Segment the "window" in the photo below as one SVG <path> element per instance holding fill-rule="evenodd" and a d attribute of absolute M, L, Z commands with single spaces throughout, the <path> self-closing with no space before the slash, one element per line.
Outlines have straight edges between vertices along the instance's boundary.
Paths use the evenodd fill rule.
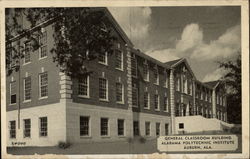
<path fill-rule="evenodd" d="M 108 98 L 108 84 L 107 80 L 103 78 L 99 78 L 99 99 L 102 100 L 106 100 L 107 102 Z"/>
<path fill-rule="evenodd" d="M 89 136 L 89 117 L 84 116 L 80 116 L 80 136 Z"/>
<path fill-rule="evenodd" d="M 123 103 L 124 102 L 123 99 L 124 99 L 123 92 L 123 87 L 122 83 L 116 83 L 116 101 L 119 103 Z"/>
<path fill-rule="evenodd" d="M 16 102 L 16 93 L 17 92 L 16 88 L 17 90 L 16 85 L 16 81 L 14 81 L 10 83 L 10 104 L 15 104 Z"/>
<path fill-rule="evenodd" d="M 183 80 L 183 90 L 185 94 L 189 93 L 187 91 L 187 79 L 186 75 L 184 75 Z"/>
<path fill-rule="evenodd" d="M 144 107 L 145 109 L 149 109 L 150 102 L 149 98 L 150 99 L 149 93 L 148 92 L 144 92 Z"/>
<path fill-rule="evenodd" d="M 29 119 L 24 119 L 24 133 L 23 131 L 24 135 L 24 138 L 28 138 L 31 137 L 31 120 Z"/>
<path fill-rule="evenodd" d="M 160 123 L 156 123 L 156 136 L 159 136 L 160 134 Z"/>
<path fill-rule="evenodd" d="M 108 64 L 107 57 L 107 52 L 103 53 L 99 53 L 98 60 L 99 63 L 107 65 Z"/>
<path fill-rule="evenodd" d="M 177 77 L 176 87 L 175 87 L 177 91 L 180 91 L 180 77 Z"/>
<path fill-rule="evenodd" d="M 10 129 L 9 130 L 9 134 L 10 136 L 8 137 L 12 138 L 16 138 L 16 121 L 10 121 L 9 124 Z"/>
<path fill-rule="evenodd" d="M 89 76 L 87 75 L 85 75 L 79 79 L 79 83 L 78 92 L 79 96 L 85 97 L 89 97 Z"/>
<path fill-rule="evenodd" d="M 134 136 L 139 136 L 140 132 L 139 131 L 139 122 L 137 121 L 133 121 L 133 130 Z"/>
<path fill-rule="evenodd" d="M 165 124 L 165 135 L 168 135 L 169 129 L 169 124 Z"/>
<path fill-rule="evenodd" d="M 154 98 L 154 102 L 155 110 L 159 110 L 159 95 L 157 94 L 155 94 Z"/>
<path fill-rule="evenodd" d="M 122 119 L 118 119 L 118 124 L 117 122 L 118 126 L 118 136 L 124 136 L 124 120 Z"/>
<path fill-rule="evenodd" d="M 193 92 L 192 87 L 192 80 L 190 80 L 189 83 L 189 94 L 192 95 L 192 90 Z"/>
<path fill-rule="evenodd" d="M 132 54 L 131 57 L 131 73 L 133 77 L 137 77 L 137 62 L 134 54 Z"/>
<path fill-rule="evenodd" d="M 149 64 L 145 63 L 143 65 L 143 78 L 145 81 L 149 81 L 149 74 L 148 65 Z"/>
<path fill-rule="evenodd" d="M 39 55 L 40 59 L 43 58 L 47 57 L 47 33 L 45 30 L 40 37 L 40 57 Z"/>
<path fill-rule="evenodd" d="M 154 84 L 157 84 L 158 86 L 159 82 L 159 75 L 158 70 L 156 65 L 156 68 L 154 70 Z"/>
<path fill-rule="evenodd" d="M 39 133 L 41 137 L 45 137 L 48 136 L 48 121 L 47 117 L 41 117 L 39 118 L 40 122 L 40 129 Z"/>
<path fill-rule="evenodd" d="M 40 97 L 42 98 L 43 97 L 47 97 L 48 95 L 48 75 L 46 71 L 45 73 L 41 73 L 39 76 L 40 84 Z"/>
<path fill-rule="evenodd" d="M 101 136 L 108 136 L 108 118 L 101 118 Z"/>
<path fill-rule="evenodd" d="M 166 74 L 164 83 L 164 87 L 168 88 L 168 76 L 166 72 Z"/>
<path fill-rule="evenodd" d="M 145 134 L 146 136 L 150 136 L 150 122 L 145 122 Z"/>
<path fill-rule="evenodd" d="M 132 105 L 136 107 L 138 106 L 138 91 L 137 84 L 134 82 L 132 82 Z"/>
<path fill-rule="evenodd" d="M 31 100 L 31 77 L 27 77 L 25 78 L 24 79 L 24 101 Z"/>
<path fill-rule="evenodd" d="M 184 129 L 184 123 L 179 123 L 179 129 Z"/>
<path fill-rule="evenodd" d="M 25 43 L 25 44 L 24 48 L 25 46 L 24 57 L 24 64 L 28 64 L 27 63 L 31 62 L 31 54 L 30 56 L 31 50 L 31 46 L 30 42 Z"/>
<path fill-rule="evenodd" d="M 116 59 L 115 68 L 121 70 L 123 70 L 123 53 L 121 51 L 117 50 L 116 49 L 116 53 L 115 56 L 116 54 Z"/>
<path fill-rule="evenodd" d="M 164 98 L 164 111 L 168 112 L 169 111 L 168 104 L 169 106 L 168 98 L 166 95 Z"/>

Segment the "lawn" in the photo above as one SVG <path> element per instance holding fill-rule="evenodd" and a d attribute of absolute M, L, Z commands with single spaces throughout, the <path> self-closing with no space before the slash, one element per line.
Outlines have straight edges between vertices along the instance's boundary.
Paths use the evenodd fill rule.
<path fill-rule="evenodd" d="M 8 154 L 19 155 L 28 155 L 41 154 L 39 155 L 48 154 L 71 154 L 78 155 L 91 154 L 149 154 L 156 153 L 158 152 L 157 147 L 157 143 L 156 139 L 148 139 L 144 142 L 143 142 L 138 139 L 134 139 L 132 142 L 124 141 L 109 142 L 91 143 L 78 143 L 72 144 L 69 148 L 63 149 L 56 146 L 50 147 L 11 147 L 7 148 L 7 152 Z M 237 135 L 238 137 L 239 142 L 239 146 L 237 150 L 233 152 L 206 152 L 209 153 L 240 153 L 242 150 L 242 140 L 241 135 Z M 205 153 L 203 152 L 194 152 L 197 153 Z M 181 152 L 177 152 L 175 153 L 179 153 Z M 182 154 L 184 153 L 183 151 Z"/>

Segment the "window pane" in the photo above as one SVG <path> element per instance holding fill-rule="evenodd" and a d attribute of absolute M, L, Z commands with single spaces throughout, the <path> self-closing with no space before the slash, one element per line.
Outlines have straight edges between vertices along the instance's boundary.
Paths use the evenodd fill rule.
<path fill-rule="evenodd" d="M 138 121 L 134 121 L 133 124 L 133 130 L 134 136 L 139 136 L 140 135 L 139 128 L 139 122 Z"/>
<path fill-rule="evenodd" d="M 48 96 L 48 76 L 47 72 L 40 74 L 40 97 L 44 97 Z"/>
<path fill-rule="evenodd" d="M 106 118 L 101 118 L 101 136 L 107 136 L 108 134 L 108 119 Z"/>
<path fill-rule="evenodd" d="M 31 136 L 30 131 L 31 133 L 31 120 L 29 119 L 24 119 L 24 137 L 30 137 Z"/>
<path fill-rule="evenodd" d="M 47 117 L 41 117 L 40 120 L 40 136 L 47 136 L 47 132 L 48 134 L 47 130 L 48 126 Z"/>
<path fill-rule="evenodd" d="M 148 136 L 150 135 L 150 122 L 145 122 L 145 135 Z"/>
<path fill-rule="evenodd" d="M 31 98 L 31 77 L 28 77 L 24 79 L 24 100 L 30 100 Z"/>
<path fill-rule="evenodd" d="M 160 123 L 156 123 L 156 136 L 159 136 L 160 134 Z"/>
<path fill-rule="evenodd" d="M 132 105 L 134 106 L 138 106 L 138 90 L 137 85 L 134 81 L 132 84 Z"/>
<path fill-rule="evenodd" d="M 82 77 L 79 79 L 79 81 L 78 94 L 81 95 L 86 96 L 90 95 L 88 93 L 89 88 L 88 79 L 89 77 L 87 75 Z"/>
<path fill-rule="evenodd" d="M 144 92 L 144 108 L 149 108 L 149 93 L 148 92 Z"/>
<path fill-rule="evenodd" d="M 123 102 L 123 85 L 120 83 L 116 83 L 116 101 L 119 102 Z"/>
<path fill-rule="evenodd" d="M 107 100 L 107 80 L 102 78 L 100 78 L 99 81 L 99 97 L 100 99 L 104 99 Z"/>
<path fill-rule="evenodd" d="M 11 100 L 11 102 L 10 100 L 11 104 L 17 103 L 16 102 L 16 90 L 17 92 L 16 87 L 16 82 L 14 81 L 15 82 L 11 82 L 10 85 L 10 94 L 11 98 L 10 96 Z"/>
<path fill-rule="evenodd" d="M 88 136 L 89 134 L 89 117 L 85 117 L 81 116 L 80 119 L 80 136 Z"/>
<path fill-rule="evenodd" d="M 131 58 L 131 72 L 132 76 L 137 77 L 137 63 L 136 59 L 132 53 Z"/>
<path fill-rule="evenodd" d="M 118 133 L 119 137 L 120 135 L 124 135 L 124 120 L 120 119 L 118 119 Z"/>
<path fill-rule="evenodd" d="M 14 121 L 10 121 L 9 125 L 10 123 L 10 127 L 9 132 L 10 138 L 16 138 L 16 122 Z"/>
<path fill-rule="evenodd" d="M 122 64 L 123 66 L 123 61 L 122 56 L 123 58 L 122 53 L 122 52 L 118 50 L 116 50 L 116 60 L 115 67 L 119 69 L 123 69 Z"/>

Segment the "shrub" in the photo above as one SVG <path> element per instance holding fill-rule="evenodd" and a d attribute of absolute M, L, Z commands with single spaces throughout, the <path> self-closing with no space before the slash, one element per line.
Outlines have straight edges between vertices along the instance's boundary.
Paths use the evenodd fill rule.
<path fill-rule="evenodd" d="M 59 148 L 64 149 L 69 148 L 71 144 L 69 142 L 59 141 L 58 146 Z"/>
<path fill-rule="evenodd" d="M 242 132 L 242 131 L 241 127 L 232 127 L 230 131 L 231 133 L 236 134 L 241 134 Z"/>

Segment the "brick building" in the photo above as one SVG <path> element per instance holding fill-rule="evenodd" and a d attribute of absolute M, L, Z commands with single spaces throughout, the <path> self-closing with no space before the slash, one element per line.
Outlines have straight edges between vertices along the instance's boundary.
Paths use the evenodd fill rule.
<path fill-rule="evenodd" d="M 27 51 L 19 66 L 20 70 L 12 73 L 6 77 L 6 98 L 8 141 L 8 146 L 12 146 L 16 142 L 23 142 L 27 146 L 44 146 L 55 145 L 60 141 L 69 141 L 72 143 L 80 142 L 121 140 L 138 135 L 149 137 L 155 137 L 161 135 L 198 132 L 198 131 L 221 130 L 223 124 L 227 126 L 226 101 L 225 86 L 218 81 L 203 83 L 197 80 L 186 59 L 180 59 L 163 63 L 145 54 L 134 48 L 132 43 L 108 11 L 104 8 L 105 13 L 113 25 L 114 33 L 118 40 L 115 44 L 114 53 L 111 55 L 100 55 L 97 59 L 90 61 L 86 61 L 86 67 L 94 73 L 77 79 L 73 79 L 61 72 L 54 62 L 52 56 L 49 52 L 53 46 L 54 42 L 53 35 L 52 21 L 43 22 L 38 26 L 42 28 L 42 34 L 40 38 L 40 48 L 36 51 Z M 8 43 L 14 46 L 30 46 L 25 41 L 25 37 L 21 36 L 17 36 Z M 14 62 L 10 67 L 15 67 L 17 66 Z M 35 31 L 36 27 L 29 31 Z"/>

